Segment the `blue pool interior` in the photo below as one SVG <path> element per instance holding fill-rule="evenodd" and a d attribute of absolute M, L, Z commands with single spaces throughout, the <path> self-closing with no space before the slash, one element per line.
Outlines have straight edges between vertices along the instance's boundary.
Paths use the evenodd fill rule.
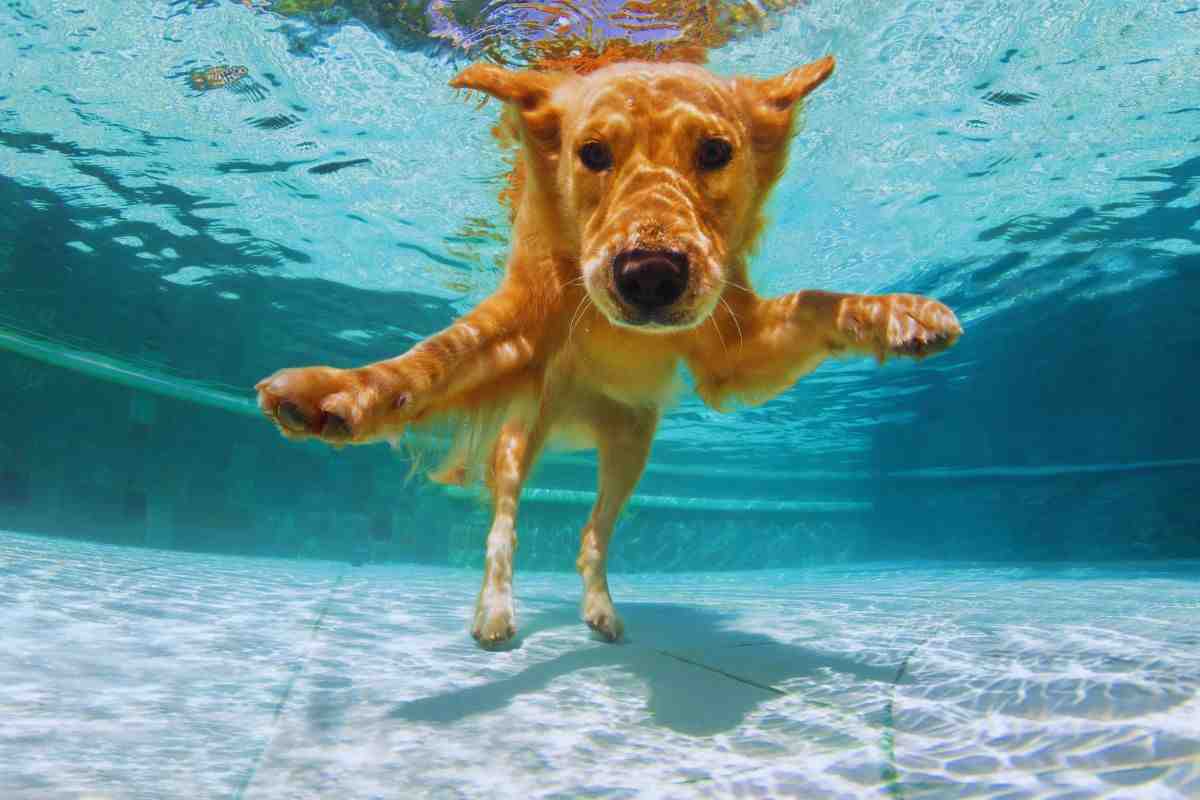
<path fill-rule="evenodd" d="M 1200 436 L 1195 421 L 1200 311 L 1200 8 L 1192 2 L 783 3 L 709 54 L 714 71 L 768 76 L 832 51 L 839 71 L 809 100 L 752 274 L 759 290 L 913 291 L 939 297 L 958 312 L 967 333 L 951 352 L 922 363 L 828 362 L 774 402 L 719 415 L 688 394 L 666 418 L 638 493 L 619 526 L 612 557 L 614 598 L 629 627 L 628 644 L 607 649 L 575 621 L 574 548 L 595 484 L 591 453 L 560 453 L 545 460 L 522 501 L 517 558 L 518 644 L 506 653 L 478 653 L 466 632 L 488 518 L 479 500 L 412 480 L 405 456 L 385 446 L 333 450 L 284 442 L 257 414 L 249 386 L 278 367 L 316 363 L 350 366 L 394 355 L 447 324 L 497 286 L 508 235 L 503 154 L 490 134 L 497 110 L 457 96 L 445 84 L 462 66 L 525 34 L 526 3 L 430 3 L 397 28 L 370 2 L 156 2 L 140 5 L 13 0 L 0 9 L 0 587 L 0 707 L 13 722 L 0 736 L 3 797 L 387 796 L 404 784 L 430 796 L 478 796 L 485 786 L 509 796 L 948 795 L 1200 795 L 1196 619 L 1200 614 Z M 554 30 L 577 32 L 615 3 L 563 4 Z M 221 64 L 248 70 L 233 86 L 196 89 L 192 72 Z"/>

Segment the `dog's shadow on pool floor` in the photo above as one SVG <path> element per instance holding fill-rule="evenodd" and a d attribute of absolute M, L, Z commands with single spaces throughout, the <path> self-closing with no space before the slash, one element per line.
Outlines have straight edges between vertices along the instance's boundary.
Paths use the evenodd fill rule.
<path fill-rule="evenodd" d="M 645 683 L 649 690 L 648 709 L 656 723 L 688 735 L 710 735 L 735 728 L 760 704 L 787 694 L 777 684 L 796 677 L 819 676 L 828 670 L 851 675 L 862 681 L 894 682 L 898 667 L 869 665 L 844 657 L 779 642 L 763 634 L 742 632 L 727 626 L 726 615 L 707 609 L 674 604 L 626 603 L 618 608 L 625 621 L 626 639 L 617 645 L 585 646 L 531 666 L 509 677 L 399 704 L 389 712 L 390 718 L 448 724 L 469 716 L 502 709 L 518 696 L 540 691 L 555 679 L 583 669 L 614 666 L 624 669 Z M 568 625 L 582 627 L 576 605 L 562 604 L 547 608 L 526 621 L 516 647 L 539 632 Z"/>

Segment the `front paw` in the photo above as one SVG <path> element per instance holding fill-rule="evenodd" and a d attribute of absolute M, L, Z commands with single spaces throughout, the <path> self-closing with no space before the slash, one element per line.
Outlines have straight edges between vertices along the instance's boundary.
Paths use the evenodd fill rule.
<path fill-rule="evenodd" d="M 964 332 L 956 316 L 947 306 L 933 299 L 911 294 L 893 294 L 880 296 L 855 296 L 844 299 L 840 309 L 838 321 L 839 328 L 853 344 L 871 350 L 881 361 L 890 355 L 910 356 L 919 359 L 938 353 L 951 347 Z"/>
<path fill-rule="evenodd" d="M 390 427 L 398 427 L 410 418 L 414 407 L 413 396 L 398 376 L 380 373 L 369 368 L 344 370 L 327 367 L 283 369 L 256 384 L 259 406 L 267 417 L 274 421 L 284 435 L 293 438 L 317 437 L 332 444 L 343 444 L 366 441 L 388 433 Z"/>

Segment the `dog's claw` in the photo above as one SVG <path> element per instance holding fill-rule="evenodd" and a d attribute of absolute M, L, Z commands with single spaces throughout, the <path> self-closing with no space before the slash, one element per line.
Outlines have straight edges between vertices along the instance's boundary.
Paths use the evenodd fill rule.
<path fill-rule="evenodd" d="M 606 641 L 610 643 L 615 643 L 621 638 L 623 631 L 622 625 L 619 618 L 610 618 L 606 616 L 593 620 L 587 620 L 588 627 L 597 633 Z"/>
<path fill-rule="evenodd" d="M 586 587 L 581 611 L 583 620 L 588 626 L 607 642 L 616 642 L 623 636 L 623 624 L 613 605 L 611 598 L 606 588 L 593 585 Z"/>
<path fill-rule="evenodd" d="M 296 404 L 286 401 L 282 401 L 278 406 L 275 413 L 282 426 L 294 432 L 305 432 L 308 428 L 308 422 L 304 415 Z"/>
<path fill-rule="evenodd" d="M 281 370 L 256 384 L 260 409 L 291 439 L 316 437 L 336 446 L 373 439 L 392 430 L 397 432 L 418 410 L 413 395 L 396 371 L 373 371 L 369 368 L 341 370 L 328 367 L 309 367 Z"/>
<path fill-rule="evenodd" d="M 492 649 L 500 647 L 509 642 L 517 633 L 510 614 L 500 614 L 487 619 L 472 629 L 472 637 L 485 649 Z"/>
<path fill-rule="evenodd" d="M 510 627 L 503 631 L 499 631 L 486 635 L 476 635 L 475 637 L 481 646 L 488 648 L 500 647 L 512 639 L 515 634 L 515 630 Z"/>
<path fill-rule="evenodd" d="M 334 440 L 347 440 L 353 437 L 352 430 L 348 423 L 342 418 L 334 414 L 326 414 L 326 418 L 320 435 L 324 438 Z"/>
<path fill-rule="evenodd" d="M 925 297 L 903 294 L 881 296 L 853 296 L 846 299 L 839 313 L 838 325 L 851 341 L 873 350 L 881 362 L 892 354 L 920 359 L 950 348 L 962 334 L 962 327 L 953 312 L 942 303 Z"/>

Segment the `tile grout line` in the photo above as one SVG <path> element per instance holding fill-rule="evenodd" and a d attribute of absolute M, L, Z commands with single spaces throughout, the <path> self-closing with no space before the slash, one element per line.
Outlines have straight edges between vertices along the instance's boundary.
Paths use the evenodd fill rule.
<path fill-rule="evenodd" d="M 273 711 L 271 722 L 271 729 L 267 737 L 233 796 L 235 800 L 243 800 L 246 792 L 256 775 L 258 769 L 274 741 L 277 731 L 277 725 L 297 679 L 304 672 L 310 656 L 312 647 L 320 628 L 337 591 L 343 583 L 345 575 L 343 573 L 338 575 L 310 627 L 308 645 L 298 667 L 292 673 L 284 687 L 283 695 L 277 702 Z"/>
<path fill-rule="evenodd" d="M 789 696 L 795 693 L 769 685 L 757 682 L 663 650 L 657 650 L 653 652 L 721 675 L 741 683 L 781 696 Z M 862 719 L 859 714 L 846 714 L 832 704 L 807 698 L 805 702 L 847 717 Z M 677 785 L 696 784 L 715 780 L 712 776 L 675 781 Z M 754 766 L 735 771 L 730 777 L 737 777 L 763 770 L 763 766 Z M 895 679 L 898 680 L 912 654 L 926 643 L 922 642 L 909 653 Z M 758 643 L 742 643 L 728 646 L 726 649 L 763 646 Z M 889 734 L 886 724 L 883 728 L 885 737 Z M 889 750 L 886 755 L 894 759 Z"/>
<path fill-rule="evenodd" d="M 895 702 L 900 683 L 908 673 L 910 661 L 918 652 L 939 636 L 949 624 L 958 622 L 959 616 L 952 620 L 944 620 L 926 637 L 910 649 L 900 664 L 893 680 L 890 696 L 885 706 L 880 747 L 884 754 L 886 763 L 880 777 L 883 781 L 883 788 L 886 794 L 904 800 L 905 790 L 900 778 L 895 751 Z"/>
<path fill-rule="evenodd" d="M 727 672 L 670 652 L 656 649 L 654 652 L 693 666 L 713 672 L 735 681 L 781 696 L 789 693 L 770 685 L 762 683 Z"/>

